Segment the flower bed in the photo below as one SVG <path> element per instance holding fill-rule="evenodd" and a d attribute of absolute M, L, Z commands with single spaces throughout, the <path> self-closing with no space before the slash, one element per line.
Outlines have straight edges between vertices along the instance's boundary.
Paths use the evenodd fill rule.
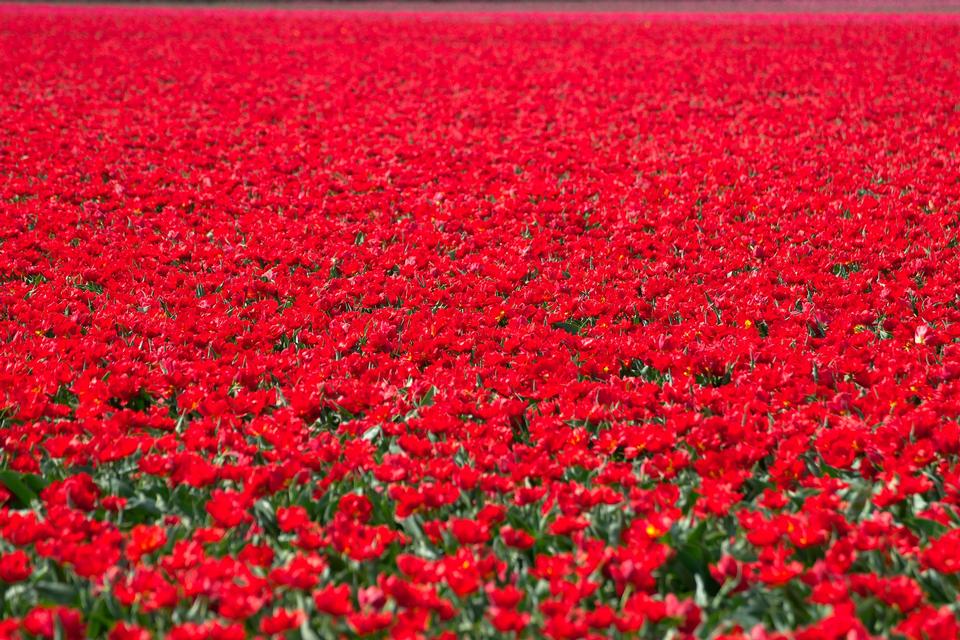
<path fill-rule="evenodd" d="M 522 15 L 6 7 L 0 12 L 0 339 L 0 637 L 74 638 L 415 637 L 779 638 L 956 637 L 960 564 L 960 314 L 957 153 L 960 128 L 960 20 L 940 17 Z"/>

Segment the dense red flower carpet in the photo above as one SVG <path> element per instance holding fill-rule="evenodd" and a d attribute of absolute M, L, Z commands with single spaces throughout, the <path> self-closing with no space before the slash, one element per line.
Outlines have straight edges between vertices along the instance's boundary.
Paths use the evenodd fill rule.
<path fill-rule="evenodd" d="M 783 638 L 955 638 L 960 587 L 960 182 L 960 21 L 949 17 L 460 15 L 22 7 L 6 6 L 0 17 L 0 637 L 144 639 L 276 637 Z"/>

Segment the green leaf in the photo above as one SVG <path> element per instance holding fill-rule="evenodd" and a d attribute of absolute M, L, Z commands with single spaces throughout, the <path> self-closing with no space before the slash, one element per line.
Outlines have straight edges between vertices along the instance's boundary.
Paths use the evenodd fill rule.
<path fill-rule="evenodd" d="M 28 508 L 39 502 L 39 494 L 48 484 L 42 477 L 31 474 L 23 474 L 3 469 L 0 473 L 0 481 L 17 499 L 22 506 Z"/>
<path fill-rule="evenodd" d="M 309 621 L 304 621 L 301 625 L 298 630 L 301 640 L 321 640 L 319 636 L 312 631 Z"/>
<path fill-rule="evenodd" d="M 720 587 L 709 573 L 709 566 L 711 559 L 706 551 L 709 547 L 707 521 L 700 521 L 681 540 L 677 540 L 681 531 L 677 526 L 671 534 L 674 541 L 675 554 L 665 567 L 664 576 L 673 583 L 672 588 L 682 590 L 683 593 L 694 594 L 699 590 L 711 594 L 716 594 Z"/>
<path fill-rule="evenodd" d="M 937 538 L 948 532 L 950 529 L 939 522 L 925 518 L 909 516 L 903 519 L 903 523 L 913 531 L 921 533 L 929 539 L 933 538 Z"/>
<path fill-rule="evenodd" d="M 262 499 L 255 502 L 252 510 L 254 518 L 260 527 L 267 533 L 272 536 L 277 536 L 280 532 L 277 522 L 274 508 L 267 499 Z"/>
<path fill-rule="evenodd" d="M 98 598 L 90 610 L 85 616 L 88 622 L 88 626 L 87 631 L 88 637 L 99 637 L 105 635 L 108 630 L 113 627 L 116 621 L 116 617 L 114 613 L 110 611 L 110 604 L 106 598 Z"/>
<path fill-rule="evenodd" d="M 75 586 L 60 582 L 52 582 L 42 581 L 37 583 L 34 587 L 41 601 L 55 604 L 76 606 L 79 602 L 80 598 L 79 590 Z"/>
<path fill-rule="evenodd" d="M 436 387 L 431 385 L 431 386 L 426 392 L 419 400 L 415 402 L 415 406 L 420 407 L 429 406 L 433 405 L 435 396 L 437 391 Z"/>
<path fill-rule="evenodd" d="M 124 521 L 131 524 L 154 522 L 163 516 L 163 512 L 154 500 L 146 497 L 139 496 L 130 500 L 123 509 L 122 514 Z"/>

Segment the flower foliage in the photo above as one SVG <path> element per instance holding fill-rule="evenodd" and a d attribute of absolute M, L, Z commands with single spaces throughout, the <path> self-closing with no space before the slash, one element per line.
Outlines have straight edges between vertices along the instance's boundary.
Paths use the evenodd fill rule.
<path fill-rule="evenodd" d="M 222 639 L 280 637 L 778 638 L 955 638 L 960 587 L 960 273 L 957 154 L 960 134 L 960 21 L 934 17 L 684 17 L 187 11 L 0 7 L 0 445 L 0 638 Z"/>

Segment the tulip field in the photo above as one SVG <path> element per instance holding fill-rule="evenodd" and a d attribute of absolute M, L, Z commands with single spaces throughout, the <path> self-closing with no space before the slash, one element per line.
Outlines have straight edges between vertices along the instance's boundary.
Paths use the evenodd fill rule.
<path fill-rule="evenodd" d="M 184 9 L 0 4 L 0 639 L 191 640 L 385 638 L 936 640 L 960 637 L 960 19 L 950 15 L 571 13 L 534 11 Z"/>

